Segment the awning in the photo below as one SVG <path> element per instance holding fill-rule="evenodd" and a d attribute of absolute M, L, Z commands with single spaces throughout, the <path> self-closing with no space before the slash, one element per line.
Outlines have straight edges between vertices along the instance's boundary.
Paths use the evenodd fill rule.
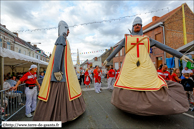
<path fill-rule="evenodd" d="M 40 64 L 40 67 L 47 67 L 48 63 L 44 61 L 39 60 L 29 56 L 19 53 L 16 52 L 11 50 L 0 47 L 0 56 L 3 57 L 4 57 L 4 65 L 7 66 L 25 67 L 30 67 L 31 64 Z"/>
<path fill-rule="evenodd" d="M 177 49 L 177 51 L 181 52 L 182 53 L 186 53 L 184 52 L 188 53 L 194 51 L 194 40 L 189 43 Z"/>
<path fill-rule="evenodd" d="M 194 40 L 189 43 L 185 45 L 180 47 L 181 48 L 175 49 L 178 51 L 184 54 L 185 55 L 194 54 Z M 179 68 L 179 65 L 178 58 L 175 57 L 175 68 Z M 183 60 L 183 62 L 184 62 L 184 61 Z"/>

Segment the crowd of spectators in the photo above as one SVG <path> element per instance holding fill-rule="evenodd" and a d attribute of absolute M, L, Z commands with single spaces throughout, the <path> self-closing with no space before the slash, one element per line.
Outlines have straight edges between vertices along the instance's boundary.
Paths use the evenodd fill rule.
<path fill-rule="evenodd" d="M 163 64 L 165 65 L 161 65 L 157 71 L 160 76 L 162 76 L 165 80 L 169 80 L 177 82 L 181 84 L 182 84 L 182 85 L 188 96 L 189 102 L 194 104 L 193 102 L 191 102 L 191 100 L 192 98 L 194 102 L 194 95 L 193 97 L 194 93 L 194 69 L 192 69 L 192 70 L 187 67 L 186 67 L 180 72 L 181 71 L 177 68 L 174 68 L 171 74 L 170 73 L 170 69 L 168 72 L 168 68 L 167 65 Z"/>
<path fill-rule="evenodd" d="M 13 98 L 11 99 L 16 99 L 19 106 L 20 105 L 24 105 L 23 102 L 22 97 L 21 97 L 25 90 L 25 86 L 24 86 L 17 90 L 13 90 L 13 88 L 16 84 L 22 77 L 25 73 L 17 72 L 18 73 L 13 72 L 12 74 L 10 73 L 6 73 L 8 74 L 4 75 L 3 90 L 4 90 L 6 91 L 0 93 L 3 93 L 3 105 L 4 105 L 3 107 L 0 102 L 0 109 L 2 114 L 4 114 L 4 116 L 6 116 L 11 115 L 6 113 L 6 112 L 9 102 L 10 99 Z M 44 72 L 41 72 L 39 78 L 39 80 L 38 80 L 41 86 L 44 76 Z M 21 82 L 22 85 L 25 82 Z M 21 90 L 23 91 L 20 91 Z M 0 101 L 1 102 L 1 99 Z"/>

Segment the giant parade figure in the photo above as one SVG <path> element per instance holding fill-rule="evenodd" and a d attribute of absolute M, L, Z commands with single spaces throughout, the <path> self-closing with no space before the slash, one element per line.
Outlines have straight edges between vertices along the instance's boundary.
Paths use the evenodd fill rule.
<path fill-rule="evenodd" d="M 85 103 L 82 94 L 80 86 L 75 72 L 71 56 L 70 46 L 67 37 L 69 33 L 69 29 L 67 23 L 63 21 L 60 21 L 58 25 L 58 37 L 55 43 L 55 45 L 49 63 L 44 79 L 42 83 L 38 98 L 39 98 L 39 101 L 37 106 L 35 112 L 33 119 L 35 121 L 62 121 L 62 123 L 76 119 L 79 116 L 85 112 Z"/>
<path fill-rule="evenodd" d="M 174 56 L 182 59 L 186 61 L 191 61 L 188 57 L 177 51 L 143 34 L 142 25 L 142 21 L 140 17 L 136 17 L 133 22 L 132 31 L 130 35 L 126 34 L 124 38 L 119 45 L 108 58 L 104 62 L 104 66 L 125 46 L 125 55 L 122 67 L 114 85 L 114 89 L 112 94 L 111 103 L 118 108 L 127 112 L 139 115 L 147 116 L 152 115 L 164 115 L 177 114 L 182 113 L 188 111 L 189 107 L 188 99 L 187 98 L 182 85 L 176 82 L 170 81 L 165 81 L 157 72 L 153 63 L 149 56 L 150 48 L 151 47 L 155 46 L 169 53 Z"/>

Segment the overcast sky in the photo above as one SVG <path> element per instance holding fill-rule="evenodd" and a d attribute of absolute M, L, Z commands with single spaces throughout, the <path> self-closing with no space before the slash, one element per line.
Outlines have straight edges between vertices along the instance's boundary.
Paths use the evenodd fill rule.
<path fill-rule="evenodd" d="M 133 21 L 135 17 L 133 15 L 137 14 L 142 18 L 143 22 L 143 26 L 151 22 L 153 16 L 161 16 L 176 8 L 182 4 L 186 2 L 193 11 L 193 1 L 166 1 L 25 1 L 1 1 L 1 24 L 5 25 L 10 31 L 19 30 L 32 30 L 36 29 L 53 27 L 57 27 L 60 20 L 66 21 L 69 26 L 85 23 L 105 20 L 114 19 L 125 16 L 132 16 L 132 17 L 124 18 L 116 21 L 91 24 L 74 27 L 70 27 L 70 33 L 68 37 L 68 40 L 70 44 L 72 53 L 76 53 L 78 48 L 80 52 L 88 52 L 100 50 L 107 49 L 114 45 L 124 37 L 124 34 L 129 33 L 128 28 L 131 29 Z M 40 42 L 42 43 L 37 46 L 42 49 L 46 52 L 52 52 L 53 47 L 56 40 L 58 36 L 58 29 L 52 29 L 50 30 L 46 30 L 30 32 L 19 32 L 19 37 L 27 41 L 34 43 Z M 99 52 L 97 53 L 80 55 L 80 60 L 93 59 L 91 58 L 100 56 L 104 52 Z M 73 54 L 71 59 L 76 60 L 77 56 Z M 164 9 L 159 11 L 150 13 L 145 12 L 155 11 L 159 9 Z M 167 6 L 169 9 L 168 11 Z"/>

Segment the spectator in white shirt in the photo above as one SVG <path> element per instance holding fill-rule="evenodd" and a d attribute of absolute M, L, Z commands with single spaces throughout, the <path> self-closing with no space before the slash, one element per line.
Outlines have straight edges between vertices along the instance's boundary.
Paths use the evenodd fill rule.
<path fill-rule="evenodd" d="M 189 70 L 188 67 L 186 67 L 182 70 L 182 74 L 187 73 L 191 74 L 189 75 L 193 74 L 193 72 L 190 68 Z"/>
<path fill-rule="evenodd" d="M 21 98 L 21 94 L 19 93 L 12 93 L 12 88 L 14 87 L 10 87 L 12 86 L 7 82 L 5 81 L 9 78 L 8 77 L 4 77 L 3 90 L 8 90 L 6 91 L 5 92 L 5 96 L 8 97 L 17 97 L 19 104 L 19 105 L 23 104 L 20 102 L 22 102 Z"/>

